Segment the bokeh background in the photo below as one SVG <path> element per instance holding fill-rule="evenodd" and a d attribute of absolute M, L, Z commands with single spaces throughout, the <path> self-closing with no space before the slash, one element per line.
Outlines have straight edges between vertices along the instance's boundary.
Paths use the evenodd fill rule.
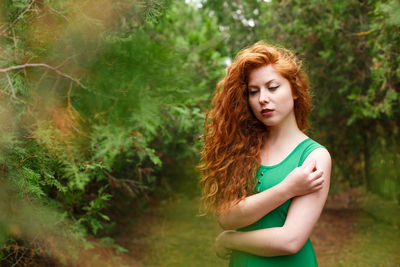
<path fill-rule="evenodd" d="M 214 239 L 220 230 L 213 216 L 199 217 L 199 175 L 197 171 L 205 113 L 209 107 L 214 88 L 239 50 L 260 40 L 292 49 L 302 58 L 310 78 L 313 94 L 310 136 L 328 148 L 333 159 L 330 197 L 312 236 L 320 266 L 400 266 L 400 143 L 400 3 L 395 0 L 306 0 L 174 0 L 1 0 L 0 5 L 0 266 L 226 266 L 228 262 L 216 258 L 213 248 Z"/>

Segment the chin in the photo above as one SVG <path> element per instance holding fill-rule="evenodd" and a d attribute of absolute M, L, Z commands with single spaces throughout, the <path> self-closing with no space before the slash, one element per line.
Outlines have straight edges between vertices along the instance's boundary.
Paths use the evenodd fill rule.
<path fill-rule="evenodd" d="M 269 121 L 261 120 L 259 121 L 267 127 L 273 127 L 280 124 L 278 123 L 280 122 Z"/>

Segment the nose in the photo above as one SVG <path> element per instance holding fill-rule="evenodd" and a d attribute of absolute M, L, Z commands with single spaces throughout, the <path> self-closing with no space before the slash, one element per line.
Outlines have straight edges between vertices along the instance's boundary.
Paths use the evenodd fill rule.
<path fill-rule="evenodd" d="M 260 90 L 259 100 L 260 104 L 268 103 L 270 100 L 267 90 Z"/>

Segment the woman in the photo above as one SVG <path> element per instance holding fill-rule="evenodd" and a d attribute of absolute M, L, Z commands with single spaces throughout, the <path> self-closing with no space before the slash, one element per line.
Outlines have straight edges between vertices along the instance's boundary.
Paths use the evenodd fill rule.
<path fill-rule="evenodd" d="M 307 136 L 304 132 L 307 127 L 307 117 L 310 111 L 310 99 L 307 76 L 301 68 L 301 62 L 288 50 L 261 43 L 257 43 L 241 51 L 229 68 L 226 77 L 218 83 L 211 110 L 207 115 L 205 125 L 204 147 L 202 152 L 203 192 L 203 199 L 207 211 L 214 210 L 224 231 L 216 239 L 217 255 L 223 258 L 230 258 L 230 266 L 317 266 L 315 254 L 309 236 L 320 215 L 328 194 L 331 165 L 330 153 L 322 146 Z"/>

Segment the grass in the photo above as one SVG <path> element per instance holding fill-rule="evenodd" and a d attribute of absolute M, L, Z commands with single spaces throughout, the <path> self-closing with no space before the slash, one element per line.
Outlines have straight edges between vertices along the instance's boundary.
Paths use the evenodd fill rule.
<path fill-rule="evenodd" d="M 153 221 L 154 224 L 151 230 L 151 233 L 147 241 L 150 245 L 148 250 L 149 256 L 144 262 L 144 266 L 226 266 L 228 262 L 220 259 L 215 255 L 214 248 L 214 244 L 215 238 L 221 230 L 213 217 L 198 216 L 198 198 L 189 199 L 185 198 L 180 198 L 159 207 L 160 216 Z"/>
<path fill-rule="evenodd" d="M 128 248 L 137 260 L 139 266 L 211 266 L 228 266 L 228 261 L 217 258 L 214 249 L 214 239 L 221 230 L 215 219 L 211 216 L 207 217 L 198 217 L 199 197 L 190 198 L 183 195 L 172 200 L 162 202 L 151 209 L 149 213 L 138 220 L 133 226 L 135 230 L 133 235 L 142 236 L 139 242 L 133 242 Z M 349 266 L 359 267 L 378 266 L 393 267 L 400 266 L 400 233 L 398 226 L 389 224 L 370 216 L 369 214 L 358 209 L 353 210 L 341 208 L 337 209 L 326 209 L 322 215 L 311 238 L 314 244 L 320 267 Z M 140 249 L 139 253 L 134 251 Z"/>

